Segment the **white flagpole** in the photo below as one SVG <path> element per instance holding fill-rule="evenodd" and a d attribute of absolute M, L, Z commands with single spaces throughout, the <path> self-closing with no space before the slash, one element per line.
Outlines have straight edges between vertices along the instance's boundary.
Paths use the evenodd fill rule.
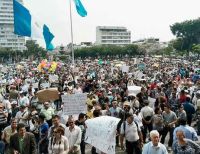
<path fill-rule="evenodd" d="M 71 32 L 71 45 L 72 59 L 72 63 L 73 67 L 75 63 L 74 60 L 74 54 L 73 41 L 73 30 L 72 17 L 71 4 L 71 0 L 69 0 L 70 4 L 70 18 Z"/>

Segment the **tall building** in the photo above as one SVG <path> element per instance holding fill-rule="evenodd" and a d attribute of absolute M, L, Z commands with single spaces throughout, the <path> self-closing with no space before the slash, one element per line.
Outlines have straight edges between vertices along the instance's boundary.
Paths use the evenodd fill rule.
<path fill-rule="evenodd" d="M 13 8 L 13 0 L 0 0 L 0 47 L 10 48 L 10 49 L 14 50 L 18 50 L 22 51 L 25 50 L 25 37 L 22 37 L 14 34 L 14 25 Z M 22 3 L 22 0 L 18 0 L 18 1 Z"/>
<path fill-rule="evenodd" d="M 131 44 L 131 32 L 124 27 L 110 26 L 97 26 L 96 29 L 96 44 L 98 45 L 102 44 L 109 45 L 124 45 Z"/>

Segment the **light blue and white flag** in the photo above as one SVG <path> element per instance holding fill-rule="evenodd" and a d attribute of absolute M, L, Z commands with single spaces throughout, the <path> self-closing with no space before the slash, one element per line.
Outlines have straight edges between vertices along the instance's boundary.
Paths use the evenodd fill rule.
<path fill-rule="evenodd" d="M 53 50 L 54 47 L 53 47 L 52 43 L 51 43 L 54 37 L 54 36 L 50 31 L 48 27 L 44 24 L 39 22 L 39 21 L 36 17 L 32 15 L 30 11 L 21 4 L 15 0 L 13 0 L 14 21 L 14 33 L 21 36 L 25 36 L 35 38 L 40 38 L 44 40 L 46 45 L 46 49 L 49 50 Z"/>
<path fill-rule="evenodd" d="M 83 17 L 87 16 L 87 12 L 82 4 L 80 0 L 74 0 L 76 7 L 77 13 L 82 17 Z"/>

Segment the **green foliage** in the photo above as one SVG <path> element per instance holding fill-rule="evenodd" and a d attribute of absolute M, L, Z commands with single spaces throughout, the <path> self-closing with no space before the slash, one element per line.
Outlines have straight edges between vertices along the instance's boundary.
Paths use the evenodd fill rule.
<path fill-rule="evenodd" d="M 170 27 L 173 34 L 178 38 L 179 38 L 179 49 L 181 46 L 181 50 L 189 50 L 191 49 L 193 44 L 197 44 L 200 43 L 200 18 L 199 18 L 195 20 L 188 20 L 180 23 L 176 23 L 171 26 Z M 180 45 L 180 40 L 181 42 L 182 45 Z"/>
<path fill-rule="evenodd" d="M 36 42 L 32 40 L 28 40 L 27 42 L 26 40 L 26 45 L 27 49 L 24 53 L 25 56 L 32 56 L 33 55 L 37 57 L 37 56 L 40 57 L 45 57 L 47 52 L 45 49 L 41 47 L 37 44 L 36 43 Z"/>
<path fill-rule="evenodd" d="M 90 57 L 96 57 L 101 56 L 99 57 L 104 57 L 108 56 L 113 57 L 118 55 L 119 56 L 123 56 L 127 54 L 127 55 L 131 56 L 138 55 L 139 53 L 139 49 L 137 45 L 128 45 L 124 46 L 108 45 L 99 45 L 97 46 L 87 47 L 75 50 L 75 57 L 83 57 L 81 58 Z"/>

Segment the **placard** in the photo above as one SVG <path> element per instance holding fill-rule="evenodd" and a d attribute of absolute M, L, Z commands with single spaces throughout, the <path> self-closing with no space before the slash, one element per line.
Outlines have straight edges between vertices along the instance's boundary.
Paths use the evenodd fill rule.
<path fill-rule="evenodd" d="M 66 115 L 74 115 L 82 113 L 86 113 L 87 107 L 86 103 L 87 99 L 87 94 L 85 93 L 79 93 L 75 94 L 69 95 L 64 95 L 60 96 L 62 97 L 62 102 L 64 103 L 63 110 L 63 114 Z"/>
<path fill-rule="evenodd" d="M 117 125 L 120 120 L 120 119 L 114 117 L 106 116 L 101 116 L 99 117 L 87 120 L 85 122 L 87 127 L 86 130 L 85 138 L 85 142 L 90 144 L 98 149 L 103 152 L 107 154 L 115 154 L 116 136 L 116 131 Z"/>

